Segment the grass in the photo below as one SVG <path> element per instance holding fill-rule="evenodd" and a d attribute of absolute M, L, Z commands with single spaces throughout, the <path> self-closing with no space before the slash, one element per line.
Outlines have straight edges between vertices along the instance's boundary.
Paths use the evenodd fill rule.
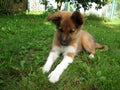
<path fill-rule="evenodd" d="M 69 65 L 69 66 L 64 72 L 60 78 L 60 81 L 55 84 L 51 84 L 48 80 L 47 76 L 49 75 L 47 74 L 43 74 L 41 69 L 45 62 L 51 48 L 52 41 L 54 32 L 55 32 L 55 27 L 50 23 L 46 21 L 47 14 L 42 14 L 44 15 L 24 15 L 4 16 L 0 17 L 0 90 L 119 90 L 120 86 L 120 55 L 119 57 L 120 51 L 120 23 L 109 22 L 106 22 L 106 20 L 88 17 L 86 18 L 86 22 L 83 28 L 84 29 L 88 31 L 95 37 L 96 41 L 97 41 L 103 44 L 107 44 L 109 46 L 109 50 L 107 51 L 96 50 L 96 54 L 94 59 L 88 59 L 88 53 L 84 52 L 83 53 L 79 53 L 75 58 L 73 63 Z M 57 64 L 61 61 L 62 57 L 60 57 L 57 62 L 53 65 L 52 70 L 54 69 Z"/>

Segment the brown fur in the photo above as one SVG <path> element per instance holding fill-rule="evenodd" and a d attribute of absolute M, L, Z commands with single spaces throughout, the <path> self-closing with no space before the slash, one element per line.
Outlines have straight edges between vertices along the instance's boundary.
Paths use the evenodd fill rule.
<path fill-rule="evenodd" d="M 57 29 L 55 35 L 54 39 L 53 44 L 59 47 L 64 46 L 72 46 L 76 48 L 78 52 L 79 50 L 80 52 L 83 48 L 84 49 L 89 52 L 89 53 L 94 55 L 95 53 L 95 49 L 97 48 L 102 49 L 106 49 L 107 51 L 108 47 L 106 45 L 102 45 L 98 43 L 96 43 L 92 35 L 86 31 L 82 30 L 81 29 L 81 28 L 84 23 L 84 19 L 80 12 L 76 11 L 72 13 L 73 12 L 61 11 L 59 12 L 57 12 L 48 16 L 48 20 L 50 20 L 55 24 Z M 72 53 L 68 53 L 68 56 L 73 57 Z"/>

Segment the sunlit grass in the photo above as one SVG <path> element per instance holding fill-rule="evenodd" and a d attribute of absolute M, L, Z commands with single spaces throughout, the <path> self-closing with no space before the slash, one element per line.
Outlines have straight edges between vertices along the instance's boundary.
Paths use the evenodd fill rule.
<path fill-rule="evenodd" d="M 120 18 L 116 16 L 117 17 L 114 17 L 111 21 L 110 19 L 107 23 L 106 21 L 106 24 L 110 24 L 119 25 L 120 23 Z"/>
<path fill-rule="evenodd" d="M 29 15 L 39 15 L 45 13 L 42 11 L 26 11 L 26 14 Z"/>

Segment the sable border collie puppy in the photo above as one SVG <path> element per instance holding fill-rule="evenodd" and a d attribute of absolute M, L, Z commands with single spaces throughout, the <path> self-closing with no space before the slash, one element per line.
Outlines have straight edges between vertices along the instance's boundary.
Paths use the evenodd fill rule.
<path fill-rule="evenodd" d="M 84 23 L 84 19 L 80 12 L 79 11 L 71 12 L 64 11 L 60 11 L 53 14 L 48 15 L 48 20 L 52 21 L 56 26 L 56 31 L 54 37 L 52 48 L 45 64 L 42 69 L 43 71 L 43 73 L 48 73 L 51 68 L 51 67 L 56 60 L 59 56 L 61 54 L 63 55 L 63 59 L 59 65 L 50 73 L 48 77 L 50 82 L 53 83 L 57 82 L 59 79 L 64 70 L 67 68 L 70 63 L 72 63 L 75 56 L 78 52 L 84 49 L 88 52 L 90 53 L 89 58 L 94 58 L 95 50 L 97 48 L 103 49 L 107 49 L 109 48 L 105 45 L 101 45 L 95 42 L 93 36 L 86 31 L 82 30 L 81 29 L 81 28 Z"/>

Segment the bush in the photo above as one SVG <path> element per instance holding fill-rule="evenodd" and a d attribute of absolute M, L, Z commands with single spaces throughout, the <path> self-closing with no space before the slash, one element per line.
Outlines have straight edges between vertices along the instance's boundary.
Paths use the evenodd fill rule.
<path fill-rule="evenodd" d="M 26 9 L 26 0 L 0 0 L 0 14 L 4 14 L 7 15 L 16 13 L 25 11 Z"/>

